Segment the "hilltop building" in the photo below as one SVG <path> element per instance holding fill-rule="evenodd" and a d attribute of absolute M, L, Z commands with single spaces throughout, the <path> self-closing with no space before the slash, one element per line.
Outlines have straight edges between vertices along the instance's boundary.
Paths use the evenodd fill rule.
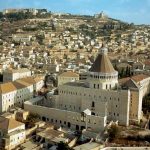
<path fill-rule="evenodd" d="M 97 14 L 94 15 L 95 18 L 106 19 L 109 17 L 102 11 L 101 13 Z"/>

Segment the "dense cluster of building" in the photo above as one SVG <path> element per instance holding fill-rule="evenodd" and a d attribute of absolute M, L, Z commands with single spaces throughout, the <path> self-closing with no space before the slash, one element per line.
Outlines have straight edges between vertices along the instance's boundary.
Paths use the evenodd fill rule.
<path fill-rule="evenodd" d="M 149 38 L 150 28 L 147 26 L 136 26 L 129 24 L 110 18 L 102 12 L 93 16 L 79 16 L 67 14 L 63 14 L 51 13 L 51 18 L 46 18 L 47 12 L 45 9 L 7 9 L 2 13 L 5 15 L 13 13 L 31 13 L 36 17 L 33 19 L 28 19 L 9 22 L 6 17 L 0 23 L 0 53 L 0 115 L 0 148 L 5 149 L 12 149 L 16 148 L 25 149 L 48 149 L 56 150 L 61 142 L 66 143 L 75 150 L 82 149 L 98 149 L 103 148 L 109 144 L 105 138 L 106 132 L 112 125 L 116 125 L 126 129 L 142 125 L 142 131 L 146 128 L 148 129 L 149 118 L 145 118 L 142 108 L 143 98 L 150 93 L 150 59 L 149 54 L 150 42 Z M 35 16 L 40 13 L 45 17 L 40 19 Z M 83 134 L 79 139 L 79 134 Z M 123 144 L 117 145 L 118 146 L 124 146 Z M 150 134 L 148 130 L 146 134 Z M 83 141 L 88 141 L 86 144 Z M 147 145 L 150 145 L 148 141 Z"/>
<path fill-rule="evenodd" d="M 86 80 L 79 80 L 75 78 L 76 74 L 74 73 L 68 72 L 61 74 L 58 78 L 58 83 L 61 84 L 58 88 L 58 95 L 54 96 L 49 104 L 49 108 L 47 108 L 47 101 L 44 107 L 40 107 L 40 100 L 35 101 L 35 99 L 25 103 L 25 109 L 31 111 L 29 112 L 38 113 L 42 119 L 50 121 L 60 125 L 65 126 L 71 127 L 75 129 L 81 129 L 85 128 L 93 131 L 97 131 L 104 130 L 108 122 L 114 121 L 118 121 L 120 125 L 128 126 L 132 122 L 139 122 L 142 117 L 142 100 L 145 95 L 149 93 L 150 87 L 150 77 L 146 75 L 138 75 L 131 77 L 120 79 L 118 82 L 118 72 L 114 70 L 114 69 L 107 55 L 107 48 L 102 47 L 96 59 L 88 73 Z M 62 75 L 64 80 L 69 76 L 65 83 L 64 81 L 62 84 Z M 47 115 L 44 114 L 49 111 Z M 43 100 L 42 106 L 44 102 Z"/>

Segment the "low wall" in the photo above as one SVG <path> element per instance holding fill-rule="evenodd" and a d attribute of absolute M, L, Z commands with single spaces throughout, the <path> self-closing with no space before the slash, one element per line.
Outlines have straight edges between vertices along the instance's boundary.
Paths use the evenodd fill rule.
<path fill-rule="evenodd" d="M 106 117 L 102 117 L 90 115 L 87 115 L 85 119 L 84 117 L 84 121 L 81 115 L 81 113 L 69 111 L 52 108 L 45 107 L 43 106 L 33 105 L 28 103 L 24 103 L 24 109 L 30 111 L 28 112 L 34 113 L 39 115 L 43 121 L 47 121 L 55 124 L 59 126 L 63 126 L 68 127 L 74 129 L 78 129 L 89 128 L 93 131 L 98 132 L 103 130 L 106 124 Z"/>

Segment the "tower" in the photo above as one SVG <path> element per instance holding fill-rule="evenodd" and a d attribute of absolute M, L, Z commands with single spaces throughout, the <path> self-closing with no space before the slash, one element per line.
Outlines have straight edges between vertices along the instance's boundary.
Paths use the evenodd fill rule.
<path fill-rule="evenodd" d="M 98 55 L 95 61 L 89 71 L 89 74 L 87 79 L 89 87 L 92 88 L 98 89 L 102 89 L 107 90 L 114 89 L 118 83 L 118 73 L 114 68 L 111 63 L 107 54 L 108 53 L 108 49 L 102 45 L 102 47 L 101 47 Z"/>

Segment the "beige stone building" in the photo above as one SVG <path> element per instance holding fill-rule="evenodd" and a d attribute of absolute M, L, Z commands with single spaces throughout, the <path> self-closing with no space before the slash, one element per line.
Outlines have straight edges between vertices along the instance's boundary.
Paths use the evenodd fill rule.
<path fill-rule="evenodd" d="M 133 121 L 139 122 L 142 117 L 142 101 L 144 96 L 150 92 L 150 76 L 142 74 L 138 75 L 137 75 L 130 77 L 132 78 L 127 77 L 129 78 L 124 78 L 119 80 L 120 86 L 124 89 L 130 89 L 131 94 L 130 101 L 130 120 Z"/>
<path fill-rule="evenodd" d="M 127 125 L 129 124 L 129 114 L 130 94 L 130 90 L 123 90 L 117 89 L 118 81 L 118 72 L 114 70 L 114 69 L 107 55 L 107 49 L 103 47 L 100 51 L 97 58 L 95 62 L 92 66 L 87 76 L 87 80 L 81 81 L 71 82 L 60 85 L 58 90 L 59 92 L 58 96 L 53 97 L 51 102 L 48 106 L 43 100 L 41 107 L 41 100 L 33 100 L 25 102 L 24 108 L 29 111 L 33 113 L 38 113 L 43 121 L 49 121 L 58 125 L 66 126 L 70 128 L 77 129 L 83 129 L 85 128 L 94 131 L 98 132 L 103 130 L 110 119 L 115 121 L 119 120 L 120 124 Z M 124 105 L 121 104 L 124 103 Z"/>
<path fill-rule="evenodd" d="M 32 100 L 25 102 L 24 108 L 30 112 L 39 114 L 42 120 L 51 122 L 57 125 L 66 126 L 77 130 L 86 128 L 86 129 L 98 132 L 103 130 L 110 121 L 117 121 L 121 125 L 128 126 L 131 120 L 138 122 L 142 116 L 142 98 L 149 90 L 150 77 L 144 75 L 139 77 L 135 76 L 131 78 L 123 79 L 127 82 L 118 81 L 118 72 L 114 70 L 112 65 L 107 54 L 107 48 L 102 47 L 95 61 L 89 71 L 87 75 L 87 79 L 83 81 L 70 82 L 63 84 L 58 87 L 58 95 L 51 96 L 50 102 L 43 100 Z"/>
<path fill-rule="evenodd" d="M 25 124 L 17 121 L 14 119 L 10 118 L 0 117 L 0 148 L 4 150 L 9 150 L 13 149 L 20 144 L 24 142 L 26 138 L 25 129 Z"/>
<path fill-rule="evenodd" d="M 66 71 L 68 72 L 64 72 L 59 75 L 58 76 L 58 86 L 59 86 L 68 82 L 73 82 L 79 80 L 79 74 L 76 73 L 71 71 Z"/>
<path fill-rule="evenodd" d="M 15 80 L 27 77 L 30 77 L 31 75 L 31 71 L 29 69 L 25 68 L 22 68 L 18 69 L 9 69 L 4 71 L 3 74 L 3 82 L 8 82 L 15 81 Z"/>
<path fill-rule="evenodd" d="M 32 38 L 32 35 L 28 34 L 13 34 L 12 36 L 12 40 L 16 42 L 30 42 Z"/>
<path fill-rule="evenodd" d="M 11 108 L 15 106 L 19 106 L 22 107 L 24 102 L 32 98 L 35 92 L 39 91 L 43 86 L 44 84 L 43 78 L 41 77 L 34 77 L 36 78 L 31 77 L 27 77 L 25 78 L 19 79 L 12 82 L 8 82 L 6 83 L 0 84 L 0 113 L 6 112 L 10 110 Z"/>

